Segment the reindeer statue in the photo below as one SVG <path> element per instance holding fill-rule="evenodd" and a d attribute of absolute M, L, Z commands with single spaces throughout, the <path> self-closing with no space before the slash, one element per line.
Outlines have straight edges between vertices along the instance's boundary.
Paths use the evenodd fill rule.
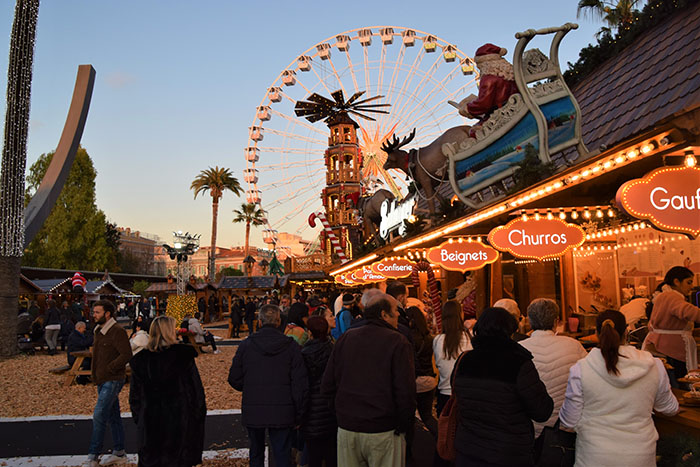
<path fill-rule="evenodd" d="M 392 201 L 395 197 L 392 192 L 385 189 L 379 189 L 370 196 L 364 196 L 359 198 L 357 207 L 362 217 L 364 237 L 365 241 L 372 235 L 380 246 L 383 242 L 378 234 L 379 227 L 381 220 L 381 206 L 384 200 L 388 199 Z"/>
<path fill-rule="evenodd" d="M 385 141 L 380 149 L 387 153 L 387 158 L 383 167 L 385 170 L 392 169 L 400 169 L 410 177 L 416 184 L 418 190 L 423 189 L 431 217 L 435 215 L 434 199 L 437 195 L 435 188 L 446 179 L 448 164 L 448 158 L 443 154 L 442 146 L 447 143 L 460 143 L 469 137 L 470 126 L 464 125 L 448 129 L 441 135 L 427 146 L 416 149 L 411 149 L 407 152 L 400 148 L 412 141 L 415 136 L 415 129 L 406 137 L 400 140 L 394 135 L 391 141 Z"/>

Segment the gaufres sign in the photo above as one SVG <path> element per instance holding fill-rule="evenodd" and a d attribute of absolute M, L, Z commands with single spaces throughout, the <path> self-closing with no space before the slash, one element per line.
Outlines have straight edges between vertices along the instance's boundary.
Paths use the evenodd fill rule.
<path fill-rule="evenodd" d="M 388 278 L 393 278 L 395 279 L 408 277 L 412 274 L 415 263 L 403 258 L 386 258 L 371 265 L 371 270 L 376 273 Z"/>
<path fill-rule="evenodd" d="M 384 200 L 381 206 L 380 215 L 381 213 L 381 220 L 379 228 L 379 234 L 382 239 L 388 240 L 390 232 L 397 229 L 400 236 L 406 236 L 406 224 L 413 212 L 416 200 L 413 195 L 399 203 L 395 200 Z"/>
<path fill-rule="evenodd" d="M 527 220 L 517 219 L 504 226 L 497 227 L 490 232 L 488 238 L 490 244 L 500 251 L 506 251 L 519 258 L 529 258 L 539 260 L 561 256 L 570 249 L 580 246 L 585 241 L 585 233 L 579 226 L 567 223 L 557 218 L 551 219 L 541 218 Z"/>
<path fill-rule="evenodd" d="M 671 232 L 682 232 L 694 238 L 700 234 L 700 168 L 694 167 L 666 167 L 653 171 L 640 179 L 635 179 L 625 183 L 619 189 L 616 196 L 617 203 L 625 212 L 639 219 L 647 219 L 659 229 Z"/>
<path fill-rule="evenodd" d="M 480 269 L 487 264 L 495 262 L 498 258 L 499 254 L 495 249 L 480 242 L 456 241 L 452 240 L 444 243 L 437 247 L 433 248 L 428 251 L 427 258 L 430 263 L 439 265 L 443 268 L 448 270 L 464 272 L 470 270 Z"/>

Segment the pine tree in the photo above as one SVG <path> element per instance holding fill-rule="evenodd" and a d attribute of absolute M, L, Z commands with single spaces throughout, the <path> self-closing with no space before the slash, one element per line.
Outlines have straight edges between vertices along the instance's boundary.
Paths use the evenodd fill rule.
<path fill-rule="evenodd" d="M 42 228 L 27 248 L 22 263 L 27 266 L 75 270 L 101 271 L 116 263 L 115 249 L 108 244 L 108 226 L 105 214 L 96 207 L 95 181 L 97 173 L 86 150 L 80 146 L 77 153 L 64 187 L 52 211 Z M 30 199 L 40 184 L 53 156 L 53 152 L 43 155 L 31 166 L 27 180 L 27 187 L 25 199 Z"/>

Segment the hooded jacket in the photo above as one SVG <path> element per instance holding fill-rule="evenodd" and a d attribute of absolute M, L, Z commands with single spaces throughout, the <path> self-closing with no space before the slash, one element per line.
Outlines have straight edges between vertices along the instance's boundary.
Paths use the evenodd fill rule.
<path fill-rule="evenodd" d="M 185 467 L 201 464 L 204 444 L 204 430 L 206 414 L 205 393 L 195 361 L 196 353 L 193 347 L 181 344 L 176 344 L 160 352 L 152 352 L 146 349 L 140 352 L 131 359 L 130 364 L 132 371 L 129 398 L 133 419 L 137 426 L 137 437 L 139 460 L 139 465 Z"/>
<path fill-rule="evenodd" d="M 286 336 L 274 326 L 266 325 L 241 343 L 233 359 L 229 374 L 228 381 L 233 388 L 242 392 L 242 424 L 247 427 L 259 428 L 268 427 L 284 428 L 301 424 L 304 408 L 308 394 L 308 382 L 306 370 L 299 345 L 291 338 Z"/>
<path fill-rule="evenodd" d="M 335 415 L 332 409 L 332 399 L 326 395 L 321 394 L 321 381 L 333 348 L 333 343 L 329 340 L 321 341 L 317 339 L 312 339 L 305 344 L 301 351 L 308 374 L 309 384 L 309 398 L 302 425 L 302 433 L 305 439 L 330 438 L 335 438 L 337 433 L 337 423 Z"/>
<path fill-rule="evenodd" d="M 553 402 L 539 376 L 532 360 L 532 355 L 520 345 L 507 338 L 476 336 L 473 340 L 474 350 L 465 353 L 460 362 L 454 369 L 454 383 L 451 393 L 457 397 L 458 421 L 455 443 L 457 452 L 475 461 L 512 467 L 533 465 L 534 431 L 532 421 L 544 422 L 552 414 Z"/>
<path fill-rule="evenodd" d="M 652 409 L 671 416 L 678 411 L 678 403 L 671 392 L 667 374 L 661 362 L 646 351 L 641 351 L 631 346 L 620 346 L 620 357 L 617 364 L 619 375 L 608 373 L 600 348 L 593 349 L 585 359 L 581 360 L 571 368 L 565 401 L 560 412 L 560 418 L 563 425 L 575 429 L 577 433 L 576 448 L 576 466 L 652 467 L 656 465 L 655 455 L 658 436 L 652 418 Z"/>

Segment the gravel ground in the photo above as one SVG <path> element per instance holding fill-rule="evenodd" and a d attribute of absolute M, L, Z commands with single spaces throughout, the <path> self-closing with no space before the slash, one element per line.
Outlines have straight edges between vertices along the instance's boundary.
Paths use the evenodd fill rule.
<path fill-rule="evenodd" d="M 20 355 L 10 358 L 0 359 L 0 401 L 0 417 L 22 417 L 56 415 L 90 415 L 98 398 L 94 384 L 83 386 L 74 384 L 69 387 L 64 386 L 64 376 L 49 373 L 49 369 L 67 364 L 65 353 L 49 356 L 44 351 L 32 356 Z M 196 361 L 205 389 L 208 410 L 240 409 L 241 394 L 230 387 L 227 382 L 228 372 L 237 347 L 221 345 L 219 354 L 206 353 L 198 357 Z M 128 411 L 128 385 L 120 392 L 120 403 L 122 412 Z M 235 464 L 208 464 L 212 465 L 237 465 Z"/>

